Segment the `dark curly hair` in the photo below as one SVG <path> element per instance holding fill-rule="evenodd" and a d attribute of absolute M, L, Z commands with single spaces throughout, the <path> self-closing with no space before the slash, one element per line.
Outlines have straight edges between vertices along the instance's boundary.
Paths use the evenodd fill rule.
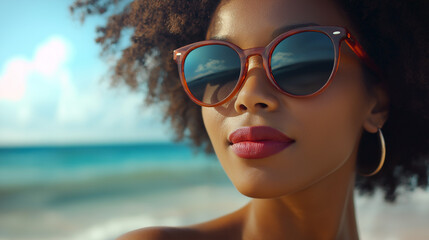
<path fill-rule="evenodd" d="M 429 41 L 427 13 L 429 12 L 429 1 L 423 0 L 404 1 L 378 0 L 335 0 L 347 14 L 360 39 L 362 45 L 381 69 L 390 99 L 389 117 L 383 128 L 387 149 L 386 162 L 381 172 L 370 178 L 358 176 L 356 184 L 361 193 L 372 193 L 377 186 L 385 190 L 385 200 L 395 201 L 397 187 L 403 185 L 411 189 L 428 186 L 429 146 L 429 88 L 428 77 Z M 172 59 L 172 50 L 193 42 L 204 40 L 212 15 L 220 1 L 206 0 L 138 0 L 125 2 L 121 0 L 76 0 L 70 7 L 71 12 L 81 17 L 82 21 L 89 15 L 110 15 L 106 24 L 97 28 L 98 36 L 96 42 L 102 46 L 102 53 L 120 52 L 120 57 L 111 68 L 112 85 L 126 83 L 131 89 L 146 90 L 146 104 L 159 104 L 164 110 L 164 119 L 170 123 L 175 131 L 176 141 L 190 139 L 195 147 L 204 147 L 207 152 L 213 152 L 201 116 L 201 108 L 190 100 L 182 89 L 178 77 L 176 64 Z M 127 29 L 132 29 L 131 44 L 123 50 L 118 49 L 120 41 Z M 369 142 L 369 137 L 364 134 L 360 143 Z M 122 2 L 125 7 L 117 10 Z M 364 146 L 361 145 L 359 157 Z"/>

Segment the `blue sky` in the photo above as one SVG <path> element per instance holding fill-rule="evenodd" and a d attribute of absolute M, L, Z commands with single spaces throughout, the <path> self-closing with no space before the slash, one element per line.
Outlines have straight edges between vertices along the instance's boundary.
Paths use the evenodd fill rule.
<path fill-rule="evenodd" d="M 125 142 L 167 141 L 172 138 L 167 127 L 161 123 L 161 117 L 157 109 L 143 106 L 143 93 L 130 92 L 126 87 L 111 89 L 107 81 L 102 81 L 102 77 L 106 75 L 107 63 L 99 57 L 100 47 L 95 44 L 95 26 L 104 22 L 104 17 L 90 18 L 83 25 L 69 13 L 68 5 L 72 1 L 44 0 L 34 1 L 28 0 L 0 1 L 0 28 L 2 32 L 0 40 L 0 146 L 23 145 L 70 144 Z"/>

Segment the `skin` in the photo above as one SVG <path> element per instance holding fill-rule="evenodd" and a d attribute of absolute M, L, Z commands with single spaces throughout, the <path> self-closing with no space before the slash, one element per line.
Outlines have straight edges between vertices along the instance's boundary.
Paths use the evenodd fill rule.
<path fill-rule="evenodd" d="M 359 239 L 355 216 L 353 193 L 359 140 L 363 131 L 375 133 L 386 122 L 388 100 L 385 93 L 381 87 L 373 86 L 370 92 L 364 82 L 365 75 L 360 59 L 343 43 L 341 49 L 341 59 L 338 71 L 330 86 L 321 94 L 307 98 L 297 98 L 286 96 L 275 89 L 268 80 L 260 56 L 250 56 L 246 81 L 235 98 L 224 105 L 212 108 L 203 108 L 202 112 L 205 126 L 220 162 L 228 176 L 239 192 L 253 198 L 247 205 L 233 213 L 208 222 L 181 228 L 171 228 L 159 227 L 142 229 L 124 235 L 120 239 L 278 239 Z M 319 0 L 272 0 L 268 1 L 248 0 L 224 1 L 217 9 L 207 34 L 207 39 L 220 38 L 226 39 L 244 49 L 265 46 L 278 34 L 278 30 L 292 25 L 314 23 L 321 25 L 334 25 L 347 27 L 353 32 L 346 15 L 331 1 Z M 278 153 L 262 159 L 244 159 L 237 156 L 231 149 L 228 137 L 236 129 L 248 126 L 267 126 L 275 128 L 295 140 L 293 144 Z"/>

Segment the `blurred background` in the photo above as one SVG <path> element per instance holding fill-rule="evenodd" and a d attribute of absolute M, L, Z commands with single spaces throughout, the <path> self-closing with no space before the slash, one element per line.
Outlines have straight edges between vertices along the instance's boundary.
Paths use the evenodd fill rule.
<path fill-rule="evenodd" d="M 44 0 L 37 1 L 25 0 L 6 1 L 0 0 L 0 7 L 0 163 L 0 240 L 22 240 L 33 239 L 98 240 L 113 239 L 124 232 L 145 226 L 190 224 L 214 218 L 238 208 L 249 200 L 237 192 L 224 174 L 215 157 L 196 152 L 184 144 L 172 143 L 172 135 L 167 124 L 163 124 L 159 111 L 154 107 L 144 106 L 142 93 L 129 91 L 126 87 L 110 88 L 106 79 L 109 59 L 99 58 L 100 49 L 95 43 L 95 28 L 107 19 L 100 17 L 88 18 L 83 26 L 75 16 L 71 16 L 68 7 L 71 1 Z M 429 239 L 429 196 L 428 192 L 418 190 L 411 194 L 401 195 L 396 204 L 384 203 L 380 192 L 373 197 L 357 197 L 358 218 L 362 239 Z"/>

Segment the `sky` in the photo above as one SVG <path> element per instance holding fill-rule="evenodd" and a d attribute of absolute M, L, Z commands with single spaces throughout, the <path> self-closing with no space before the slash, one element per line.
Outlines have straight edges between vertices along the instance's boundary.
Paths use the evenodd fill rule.
<path fill-rule="evenodd" d="M 1 0 L 0 5 L 0 28 L 2 33 L 0 39 L 0 146 L 47 145 L 87 144 L 110 143 L 149 142 L 169 141 L 172 137 L 167 125 L 163 124 L 159 109 L 145 106 L 143 102 L 143 93 L 131 91 L 125 87 L 111 88 L 105 78 L 108 66 L 106 61 L 99 56 L 101 48 L 95 43 L 95 27 L 106 20 L 102 17 L 91 17 L 82 25 L 77 17 L 70 14 L 68 6 L 72 1 L 45 0 L 19 0 L 9 1 Z"/>

